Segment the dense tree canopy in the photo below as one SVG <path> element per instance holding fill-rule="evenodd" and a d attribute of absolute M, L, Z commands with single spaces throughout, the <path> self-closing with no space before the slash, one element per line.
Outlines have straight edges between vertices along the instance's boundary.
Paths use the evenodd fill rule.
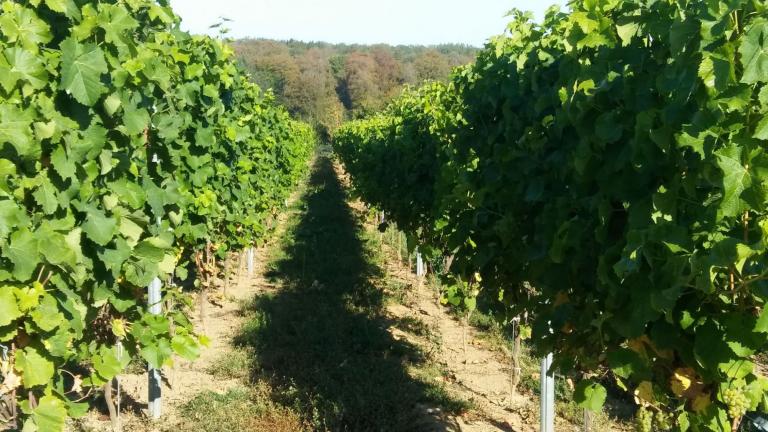
<path fill-rule="evenodd" d="M 237 40 L 233 45 L 241 61 L 261 87 L 273 90 L 279 102 L 286 106 L 290 112 L 302 118 L 313 122 L 322 130 L 333 130 L 346 118 L 357 118 L 381 109 L 398 94 L 405 85 L 421 83 L 426 80 L 446 81 L 453 67 L 472 62 L 476 54 L 476 48 L 463 45 L 448 45 L 431 47 L 374 45 L 376 46 L 332 44 L 317 42 L 279 41 L 260 39 Z"/>

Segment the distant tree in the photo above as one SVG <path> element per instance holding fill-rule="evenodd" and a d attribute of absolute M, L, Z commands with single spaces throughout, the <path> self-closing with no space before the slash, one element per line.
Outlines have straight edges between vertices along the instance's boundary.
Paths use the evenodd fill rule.
<path fill-rule="evenodd" d="M 419 81 L 432 80 L 445 80 L 450 74 L 452 67 L 447 57 L 438 51 L 433 49 L 422 53 L 415 59 L 414 64 L 416 71 L 417 77 Z"/>
<path fill-rule="evenodd" d="M 396 96 L 404 82 L 403 75 L 403 66 L 394 56 L 390 50 L 384 47 L 378 46 L 372 50 L 371 54 L 376 64 L 376 75 L 380 93 L 384 98 L 388 100 Z"/>
<path fill-rule="evenodd" d="M 344 85 L 348 99 L 345 103 L 346 108 L 350 111 L 354 117 L 373 111 L 383 106 L 382 95 L 377 80 L 377 72 L 378 68 L 375 60 L 371 54 L 356 52 L 349 55 L 346 59 Z"/>
<path fill-rule="evenodd" d="M 294 87 L 286 90 L 289 108 L 307 120 L 313 120 L 326 129 L 333 129 L 339 125 L 343 118 L 343 108 L 336 93 L 336 80 L 331 69 L 329 60 L 326 53 L 320 48 L 311 48 L 298 57 L 299 75 Z"/>
<path fill-rule="evenodd" d="M 239 41 L 233 45 L 242 62 L 251 73 L 253 81 L 265 89 L 272 89 L 275 93 L 279 102 L 291 108 L 286 96 L 297 84 L 300 70 L 295 58 L 291 56 L 288 47 L 281 42 L 267 40 Z"/>

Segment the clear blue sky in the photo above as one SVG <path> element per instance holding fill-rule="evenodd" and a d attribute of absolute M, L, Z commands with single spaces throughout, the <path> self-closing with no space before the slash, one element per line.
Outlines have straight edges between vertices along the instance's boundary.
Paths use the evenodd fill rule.
<path fill-rule="evenodd" d="M 371 44 L 375 43 L 410 44 L 464 43 L 481 46 L 487 38 L 504 31 L 507 20 L 504 13 L 514 8 L 534 11 L 540 20 L 547 7 L 553 4 L 564 4 L 563 0 L 319 0 L 171 0 L 173 7 L 183 20 L 182 28 L 195 33 L 207 33 L 210 25 L 216 22 L 219 15 L 235 20 L 227 26 L 232 30 L 231 37 L 244 37 L 284 39 Z"/>

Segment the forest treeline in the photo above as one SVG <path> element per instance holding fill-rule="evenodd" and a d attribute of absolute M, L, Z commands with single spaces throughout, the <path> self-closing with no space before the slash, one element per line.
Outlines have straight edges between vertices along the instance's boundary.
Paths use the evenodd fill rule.
<path fill-rule="evenodd" d="M 430 80 L 445 81 L 454 67 L 473 62 L 478 49 L 467 45 L 409 46 L 331 44 L 320 42 L 281 41 L 262 39 L 242 39 L 233 42 L 233 46 L 243 66 L 252 73 L 252 78 L 261 88 L 273 89 L 278 101 L 294 115 L 315 124 L 321 132 L 327 132 L 334 129 L 347 119 L 358 118 L 381 109 L 397 95 L 404 86 Z"/>

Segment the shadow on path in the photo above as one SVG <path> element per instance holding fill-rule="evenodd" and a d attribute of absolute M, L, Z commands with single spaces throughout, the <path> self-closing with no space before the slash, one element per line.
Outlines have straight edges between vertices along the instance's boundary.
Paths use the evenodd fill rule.
<path fill-rule="evenodd" d="M 290 221 L 281 242 L 281 249 L 271 261 L 267 276 L 284 287 L 278 292 L 258 297 L 248 309 L 253 314 L 238 340 L 240 344 L 253 347 L 256 353 L 253 376 L 267 379 L 272 385 L 277 400 L 298 410 L 316 430 L 347 431 L 403 431 L 456 430 L 455 426 L 437 421 L 426 413 L 428 407 L 440 407 L 443 412 L 457 413 L 466 408 L 466 403 L 452 399 L 436 384 L 423 382 L 408 375 L 408 368 L 425 364 L 424 355 L 417 347 L 405 341 L 394 339 L 387 329 L 382 290 L 374 285 L 383 277 L 362 227 L 345 201 L 345 192 L 327 156 L 321 156 L 316 163 L 305 196 L 295 206 L 300 210 Z"/>

